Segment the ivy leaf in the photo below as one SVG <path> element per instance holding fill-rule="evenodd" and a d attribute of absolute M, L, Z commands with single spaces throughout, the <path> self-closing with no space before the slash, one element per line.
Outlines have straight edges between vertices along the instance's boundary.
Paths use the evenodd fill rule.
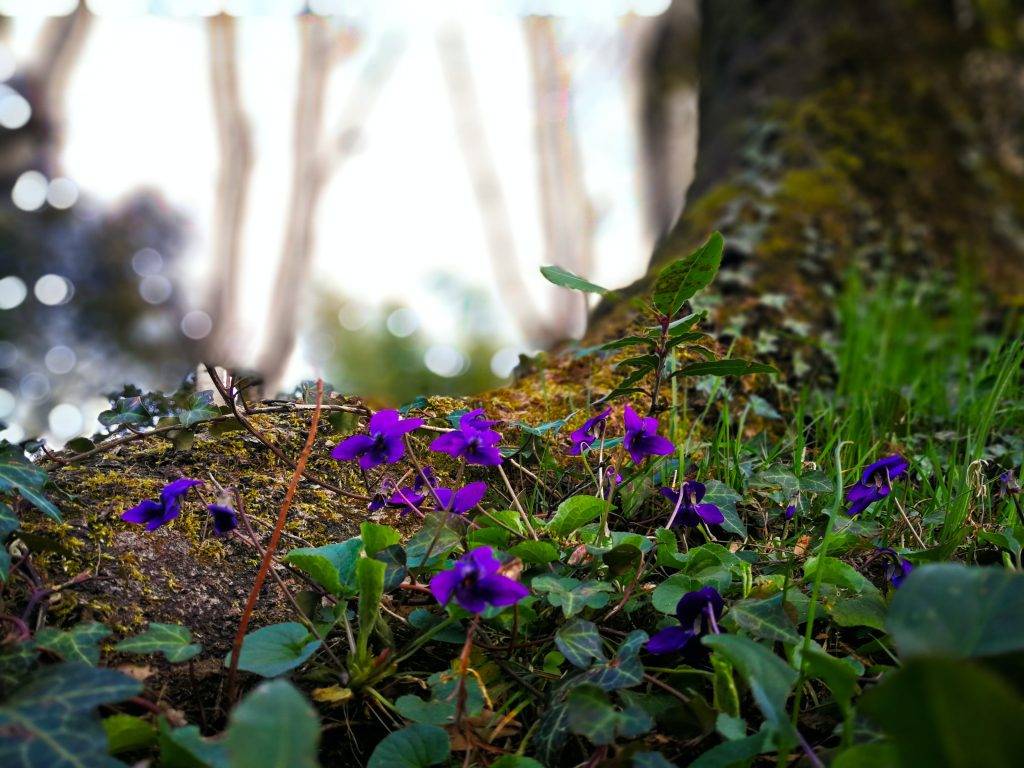
<path fill-rule="evenodd" d="M 903 660 L 919 656 L 985 657 L 1024 650 L 1024 575 L 999 568 L 971 568 L 950 563 L 920 566 L 897 591 L 890 608 L 886 626 Z"/>
<path fill-rule="evenodd" d="M 743 497 L 729 486 L 717 480 L 709 480 L 705 483 L 706 493 L 702 502 L 716 504 L 725 518 L 722 528 L 743 538 L 747 538 L 747 530 L 737 511 L 737 504 Z"/>
<path fill-rule="evenodd" d="M 56 653 L 68 662 L 83 662 L 95 667 L 98 662 L 100 655 L 99 642 L 111 634 L 111 630 L 101 623 L 91 622 L 76 625 L 66 632 L 49 626 L 41 630 L 35 636 L 35 646 Z"/>
<path fill-rule="evenodd" d="M 723 359 L 693 362 L 683 365 L 672 376 L 740 376 L 763 373 L 768 374 L 779 373 L 777 369 L 770 365 L 739 359 Z"/>
<path fill-rule="evenodd" d="M 180 625 L 151 622 L 145 632 L 134 637 L 124 639 L 115 646 L 115 650 L 126 653 L 141 654 L 162 653 L 169 663 L 178 663 L 186 661 L 199 654 L 203 646 L 192 642 L 191 630 Z"/>
<path fill-rule="evenodd" d="M 577 579 L 546 574 L 534 578 L 531 584 L 536 591 L 545 593 L 549 603 L 556 607 L 561 607 L 567 619 L 587 607 L 596 609 L 603 608 L 610 600 L 609 593 L 614 591 L 614 587 L 608 583 L 595 581 L 581 582 Z"/>
<path fill-rule="evenodd" d="M 730 608 L 726 618 L 737 627 L 758 638 L 770 641 L 777 641 L 793 644 L 799 643 L 801 639 L 793 622 L 785 611 L 782 600 L 782 592 L 765 599 L 747 599 L 736 602 Z"/>
<path fill-rule="evenodd" d="M 214 404 L 214 393 L 210 391 L 202 391 L 190 394 L 182 407 L 176 408 L 175 413 L 182 427 L 187 428 L 220 415 L 220 411 Z"/>
<path fill-rule="evenodd" d="M 557 704 L 548 708 L 541 717 L 535 741 L 538 758 L 546 765 L 559 765 L 558 759 L 569 735 L 568 723 L 570 712 L 569 706 L 565 704 Z"/>
<path fill-rule="evenodd" d="M 786 702 L 798 678 L 798 672 L 765 647 L 748 638 L 737 635 L 720 634 L 702 637 L 702 643 L 716 653 L 726 658 L 740 674 L 750 689 L 756 703 L 767 721 L 777 733 L 792 738 L 792 728 L 786 709 Z"/>
<path fill-rule="evenodd" d="M 58 522 L 62 519 L 60 512 L 54 504 L 47 499 L 43 493 L 43 489 L 48 477 L 46 471 L 27 460 L 21 450 L 11 447 L 0 451 L 0 492 L 17 492 L 39 510 Z"/>
<path fill-rule="evenodd" d="M 653 721 L 643 709 L 637 706 L 627 707 L 625 711 L 619 711 L 612 705 L 604 691 L 593 685 L 580 685 L 572 690 L 568 698 L 569 715 L 568 720 L 569 729 L 574 733 L 585 736 L 595 745 L 607 745 L 613 743 L 617 736 L 633 738 L 649 731 L 653 725 Z"/>
<path fill-rule="evenodd" d="M 547 525 L 548 532 L 558 536 L 567 536 L 584 525 L 596 519 L 601 514 L 605 507 L 606 501 L 595 496 L 583 495 L 577 495 L 564 500 L 558 507 L 554 515 Z"/>
<path fill-rule="evenodd" d="M 100 413 L 97 419 L 102 426 L 107 427 L 122 425 L 148 425 L 152 419 L 152 415 L 148 410 L 141 396 L 121 397 L 116 400 L 112 408 Z"/>
<path fill-rule="evenodd" d="M 601 638 L 595 623 L 578 618 L 559 628 L 555 635 L 555 644 L 569 662 L 575 666 L 584 669 L 590 666 L 591 660 L 603 661 L 605 657 L 602 646 Z"/>
<path fill-rule="evenodd" d="M 225 740 L 230 768 L 318 768 L 317 755 L 320 731 L 317 713 L 296 688 L 287 680 L 276 680 L 263 683 L 244 698 L 232 712 Z"/>
<path fill-rule="evenodd" d="M 0 500 L 0 581 L 4 581 L 8 578 L 10 565 L 11 561 L 11 557 L 6 545 L 6 538 L 19 527 L 20 522 L 9 505 Z"/>
<path fill-rule="evenodd" d="M 661 270 L 655 283 L 653 293 L 653 305 L 665 315 L 672 316 L 691 298 L 699 291 L 711 283 L 720 266 L 725 241 L 720 233 L 714 232 L 704 244 L 687 256 L 668 265 Z"/>
<path fill-rule="evenodd" d="M 193 725 L 176 728 L 172 730 L 164 718 L 160 718 L 158 735 L 157 739 L 160 752 L 160 768 L 229 768 L 227 749 L 223 743 L 203 738 L 198 727 Z"/>
<path fill-rule="evenodd" d="M 290 550 L 284 559 L 304 572 L 315 582 L 333 595 L 341 597 L 355 595 L 355 570 L 363 546 L 360 538 L 356 537 L 345 541 L 314 548 L 298 548 Z"/>
<path fill-rule="evenodd" d="M 428 681 L 431 687 L 431 699 L 427 701 L 415 695 L 404 695 L 395 700 L 395 707 L 404 718 L 415 722 L 439 726 L 453 723 L 457 707 L 456 701 L 459 678 L 448 670 L 433 674 Z M 469 717 L 475 717 L 484 710 L 484 696 L 478 680 L 471 676 L 466 679 L 466 696 L 464 713 Z"/>
<path fill-rule="evenodd" d="M 389 526 L 376 524 L 365 520 L 360 527 L 360 538 L 367 556 L 373 556 L 378 552 L 400 542 L 401 534 L 395 529 Z"/>
<path fill-rule="evenodd" d="M 433 565 L 441 561 L 454 548 L 460 544 L 461 540 L 459 533 L 451 528 L 447 514 L 431 513 L 425 517 L 421 528 L 409 541 L 406 547 L 408 568 L 417 568 L 427 565 Z M 429 554 L 429 562 L 426 561 Z"/>
<path fill-rule="evenodd" d="M 773 466 L 758 472 L 750 481 L 751 486 L 757 488 L 778 488 L 786 497 L 793 497 L 800 489 L 800 481 L 793 472 L 781 466 Z"/>
<path fill-rule="evenodd" d="M 578 291 L 603 295 L 610 294 L 609 290 L 590 282 L 559 266 L 542 266 L 539 271 L 548 281 L 556 285 Z"/>
<path fill-rule="evenodd" d="M 321 645 L 321 641 L 309 633 L 307 628 L 296 622 L 289 622 L 266 626 L 248 634 L 244 637 L 237 668 L 266 677 L 275 677 L 297 667 L 310 658 Z M 225 660 L 225 666 L 229 666 L 231 659 L 230 651 Z"/>
<path fill-rule="evenodd" d="M 440 727 L 424 724 L 414 724 L 388 735 L 377 745 L 367 764 L 367 768 L 425 768 L 445 762 L 451 753 L 451 744 L 447 732 Z"/>
<path fill-rule="evenodd" d="M 5 734 L 0 740 L 0 764 L 12 768 L 111 768 L 124 765 L 108 756 L 106 734 L 94 710 L 97 706 L 119 702 L 139 694 L 142 689 L 141 683 L 113 670 L 93 667 L 79 662 L 68 662 L 44 668 L 0 707 L 0 732 Z"/>
<path fill-rule="evenodd" d="M 643 681 L 644 668 L 638 657 L 639 651 L 648 638 L 647 633 L 639 629 L 630 633 L 619 647 L 614 658 L 609 661 L 595 664 L 580 677 L 583 682 L 594 684 L 604 690 L 609 691 L 632 687 Z"/>
<path fill-rule="evenodd" d="M 728 768 L 739 765 L 746 765 L 756 756 L 771 749 L 772 745 L 769 732 L 766 728 L 757 733 L 737 740 L 723 742 L 702 753 L 690 764 L 688 768 Z"/>

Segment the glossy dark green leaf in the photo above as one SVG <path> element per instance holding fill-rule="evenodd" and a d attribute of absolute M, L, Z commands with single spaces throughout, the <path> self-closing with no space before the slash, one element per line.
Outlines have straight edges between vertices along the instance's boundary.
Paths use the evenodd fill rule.
<path fill-rule="evenodd" d="M 220 411 L 214 404 L 214 393 L 210 391 L 202 391 L 189 395 L 183 406 L 176 409 L 175 414 L 183 428 L 187 428 L 220 415 Z"/>
<path fill-rule="evenodd" d="M 232 712 L 224 743 L 227 749 L 230 768 L 319 768 L 317 756 L 320 730 L 317 713 L 298 690 L 287 680 L 275 680 L 262 683 L 239 703 Z"/>
<path fill-rule="evenodd" d="M 673 375 L 684 376 L 741 376 L 755 374 L 769 374 L 778 373 L 777 369 L 770 365 L 739 359 L 724 359 L 720 360 L 706 360 L 685 364 Z"/>
<path fill-rule="evenodd" d="M 162 717 L 159 724 L 158 742 L 161 768 L 229 768 L 228 756 L 226 747 L 222 742 L 205 739 L 196 725 L 190 725 L 172 729 Z"/>
<path fill-rule="evenodd" d="M 115 755 L 147 748 L 156 742 L 157 736 L 156 728 L 150 723 L 142 718 L 126 714 L 115 714 L 103 719 L 102 724 L 107 740 L 108 750 L 111 754 Z"/>
<path fill-rule="evenodd" d="M 660 271 L 654 286 L 652 299 L 655 307 L 663 314 L 673 316 L 687 300 L 711 283 L 720 266 L 724 244 L 724 240 L 719 232 L 714 232 L 704 244 L 687 256 L 668 265 Z"/>
<path fill-rule="evenodd" d="M 589 580 L 584 582 L 568 577 L 558 577 L 548 573 L 533 579 L 531 586 L 534 591 L 545 594 L 551 604 L 562 609 L 566 618 L 570 618 L 585 608 L 604 608 L 610 600 L 610 593 L 614 591 L 614 587 L 606 582 Z"/>
<path fill-rule="evenodd" d="M 384 549 L 400 542 L 401 534 L 395 529 L 389 526 L 376 524 L 365 520 L 360 527 L 360 538 L 367 556 L 371 556 Z"/>
<path fill-rule="evenodd" d="M 533 564 L 546 564 L 558 560 L 558 550 L 551 542 L 529 540 L 521 542 L 508 550 L 510 555 L 520 558 L 524 563 Z"/>
<path fill-rule="evenodd" d="M 110 427 L 124 424 L 129 425 L 148 425 L 153 417 L 145 406 L 141 396 L 118 398 L 113 407 L 100 413 L 98 417 L 99 423 L 105 427 Z"/>
<path fill-rule="evenodd" d="M 42 490 L 49 477 L 45 470 L 30 462 L 19 449 L 10 447 L 6 449 L 0 449 L 0 492 L 17 492 L 27 501 L 54 520 L 60 522 L 62 518 L 60 512 L 54 504 L 47 499 Z"/>
<path fill-rule="evenodd" d="M 450 739 L 446 731 L 434 725 L 414 724 L 388 735 L 376 746 L 367 764 L 367 768 L 424 768 L 442 763 L 448 759 L 451 751 Z"/>
<path fill-rule="evenodd" d="M 605 745 L 613 743 L 618 737 L 627 738 L 634 738 L 650 730 L 653 726 L 653 720 L 641 707 L 629 706 L 620 710 L 611 703 L 607 695 L 601 688 L 590 685 L 579 685 L 570 692 L 567 700 L 569 711 L 567 725 L 572 732 L 585 737 L 596 745 Z"/>
<path fill-rule="evenodd" d="M 629 336 L 608 342 L 600 346 L 601 351 L 609 351 L 636 346 L 646 346 L 652 349 L 656 347 L 657 343 L 656 339 L 644 336 Z"/>
<path fill-rule="evenodd" d="M 782 592 L 765 599 L 747 599 L 738 601 L 730 607 L 726 617 L 729 621 L 756 638 L 794 644 L 802 641 L 793 621 L 785 611 L 782 600 Z"/>
<path fill-rule="evenodd" d="M 719 507 L 725 519 L 723 523 L 722 528 L 743 538 L 747 537 L 747 529 L 737 511 L 737 504 L 743 497 L 729 486 L 717 480 L 711 479 L 706 481 L 706 494 L 702 501 L 706 503 L 712 503 Z"/>
<path fill-rule="evenodd" d="M 356 569 L 356 575 L 359 594 L 358 603 L 358 614 L 359 622 L 357 638 L 357 652 L 360 659 L 368 658 L 369 639 L 374 626 L 380 615 L 380 608 L 385 586 L 386 568 L 385 564 L 376 560 L 365 558 L 358 562 Z"/>
<path fill-rule="evenodd" d="M 735 740 L 723 742 L 700 754 L 693 762 L 689 764 L 689 768 L 733 768 L 737 766 L 746 765 L 756 756 L 771 749 L 771 742 L 767 731 L 761 731 L 750 736 Z"/>

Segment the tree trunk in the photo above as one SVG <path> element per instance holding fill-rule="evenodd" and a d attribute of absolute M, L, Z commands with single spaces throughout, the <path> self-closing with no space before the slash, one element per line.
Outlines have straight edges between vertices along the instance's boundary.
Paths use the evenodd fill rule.
<path fill-rule="evenodd" d="M 793 297 L 795 310 L 822 321 L 829 316 L 829 293 L 851 263 L 877 273 L 930 277 L 964 267 L 1000 300 L 1020 302 L 1024 256 L 1024 157 L 1020 127 L 1024 114 L 1024 82 L 1017 8 L 935 0 L 742 0 L 720 4 L 705 0 L 701 5 L 699 135 L 696 173 L 682 216 L 652 254 L 651 271 L 689 251 L 715 229 L 723 230 L 727 245 L 721 288 L 738 296 L 780 292 Z M 691 76 L 686 58 L 674 54 L 671 11 L 649 62 L 648 83 L 668 85 Z M 649 100 L 649 114 L 660 115 L 656 87 Z M 650 283 L 649 274 L 633 290 Z"/>

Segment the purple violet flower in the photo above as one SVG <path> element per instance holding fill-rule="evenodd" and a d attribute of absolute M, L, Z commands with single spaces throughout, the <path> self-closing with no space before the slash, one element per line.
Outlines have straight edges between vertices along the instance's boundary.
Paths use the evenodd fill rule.
<path fill-rule="evenodd" d="M 395 463 L 403 457 L 405 452 L 404 435 L 422 426 L 423 418 L 401 419 L 397 410 L 384 410 L 376 413 L 369 419 L 368 434 L 359 434 L 350 436 L 337 445 L 331 452 L 331 457 L 339 461 L 358 460 L 360 468 L 367 470 L 384 463 Z"/>
<path fill-rule="evenodd" d="M 238 512 L 230 506 L 218 504 L 208 504 L 207 509 L 211 515 L 214 531 L 216 536 L 223 536 L 235 529 L 238 525 Z"/>
<path fill-rule="evenodd" d="M 669 522 L 669 526 L 681 525 L 685 527 L 698 527 L 702 521 L 709 525 L 721 525 L 725 520 L 724 516 L 719 508 L 715 504 L 709 503 L 700 503 L 706 492 L 706 488 L 704 484 L 694 481 L 685 481 L 678 492 L 669 487 L 663 487 L 658 491 L 673 504 L 673 514 Z"/>
<path fill-rule="evenodd" d="M 794 500 L 786 507 L 785 512 L 785 520 L 788 521 L 792 520 L 796 513 L 797 509 L 798 500 Z"/>
<path fill-rule="evenodd" d="M 883 548 L 878 548 L 878 552 L 886 556 L 885 577 L 891 583 L 894 588 L 899 588 L 907 577 L 913 571 L 914 567 L 910 561 L 900 555 L 892 548 L 887 547 Z"/>
<path fill-rule="evenodd" d="M 1009 469 L 1001 474 L 999 478 L 1000 488 L 1000 495 L 1005 496 L 1015 496 L 1021 492 L 1021 487 L 1016 477 L 1014 469 Z"/>
<path fill-rule="evenodd" d="M 122 513 L 121 519 L 127 522 L 137 524 L 144 524 L 149 531 L 153 531 L 175 519 L 180 514 L 182 500 L 190 488 L 204 484 L 201 480 L 184 477 L 167 484 L 162 490 L 159 501 L 147 499 Z"/>
<path fill-rule="evenodd" d="M 433 493 L 441 504 L 440 508 L 452 514 L 463 515 L 479 503 L 483 499 L 488 487 L 486 482 L 477 481 L 468 484 L 462 488 L 455 491 L 449 488 L 441 487 L 435 488 Z"/>
<path fill-rule="evenodd" d="M 611 406 L 599 414 L 585 421 L 582 427 L 572 432 L 570 436 L 572 444 L 568 452 L 569 455 L 580 455 L 585 447 L 587 448 L 601 436 L 597 432 L 603 433 L 606 427 L 606 422 L 612 411 Z"/>
<path fill-rule="evenodd" d="M 600 495 L 603 498 L 608 498 L 613 486 L 617 488 L 621 486 L 624 478 L 613 466 L 609 466 L 605 471 L 604 476 L 605 481 L 602 485 Z"/>
<path fill-rule="evenodd" d="M 697 639 L 711 631 L 717 632 L 717 622 L 724 608 L 724 602 L 718 591 L 713 587 L 708 586 L 685 594 L 677 603 L 676 614 L 680 626 L 667 628 L 659 631 L 648 640 L 645 647 L 651 654 L 666 654 L 684 651 Z"/>
<path fill-rule="evenodd" d="M 426 494 L 417 490 L 413 487 L 403 487 L 394 491 L 387 499 L 387 506 L 397 508 L 403 516 L 413 510 L 418 510 L 420 506 L 426 498 Z"/>
<path fill-rule="evenodd" d="M 864 469 L 860 481 L 850 488 L 846 494 L 846 498 L 850 505 L 846 512 L 851 517 L 859 514 L 874 502 L 884 498 L 890 494 L 892 480 L 906 473 L 909 467 L 909 462 L 901 456 L 897 454 L 880 459 Z"/>
<path fill-rule="evenodd" d="M 624 446 L 635 464 L 639 464 L 648 456 L 671 454 L 675 449 L 673 443 L 667 439 L 656 434 L 658 427 L 658 422 L 656 418 L 650 417 L 641 418 L 630 406 L 626 404 L 623 416 L 626 432 L 624 439 Z"/>
<path fill-rule="evenodd" d="M 465 413 L 460 419 L 459 429 L 439 435 L 430 445 L 431 450 L 448 454 L 454 458 L 461 458 L 471 465 L 495 466 L 501 464 L 502 459 L 497 446 L 502 436 L 497 432 L 488 428 L 497 422 L 484 419 L 482 408 Z"/>
<path fill-rule="evenodd" d="M 463 610 L 478 614 L 490 606 L 500 607 L 514 604 L 529 594 L 529 590 L 522 584 L 499 573 L 502 564 L 494 555 L 490 547 L 483 546 L 470 551 L 457 560 L 452 568 L 435 574 L 429 584 L 431 592 L 441 605 L 447 605 L 453 597 Z"/>

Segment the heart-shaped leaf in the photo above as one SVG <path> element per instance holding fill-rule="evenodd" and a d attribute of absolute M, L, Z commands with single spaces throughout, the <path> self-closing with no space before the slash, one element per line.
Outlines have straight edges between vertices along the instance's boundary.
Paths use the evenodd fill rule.
<path fill-rule="evenodd" d="M 239 669 L 267 677 L 275 677 L 297 667 L 309 658 L 321 646 L 321 641 L 311 634 L 307 628 L 297 622 L 288 622 L 263 627 L 245 636 L 237 665 Z M 225 667 L 230 665 L 230 651 L 225 660 Z"/>
<path fill-rule="evenodd" d="M 367 768 L 426 768 L 446 761 L 451 753 L 451 743 L 446 731 L 434 725 L 414 724 L 388 735 L 377 745 L 367 764 Z"/>
<path fill-rule="evenodd" d="M 178 663 L 186 661 L 194 657 L 202 650 L 202 646 L 192 642 L 191 630 L 179 625 L 151 622 L 145 632 L 132 638 L 127 638 L 118 643 L 115 650 L 126 653 L 143 654 L 162 653 L 169 662 Z"/>
<path fill-rule="evenodd" d="M 286 680 L 276 680 L 262 683 L 242 700 L 232 712 L 225 740 L 230 768 L 319 768 L 317 756 L 320 730 L 317 713 L 298 690 Z"/>

